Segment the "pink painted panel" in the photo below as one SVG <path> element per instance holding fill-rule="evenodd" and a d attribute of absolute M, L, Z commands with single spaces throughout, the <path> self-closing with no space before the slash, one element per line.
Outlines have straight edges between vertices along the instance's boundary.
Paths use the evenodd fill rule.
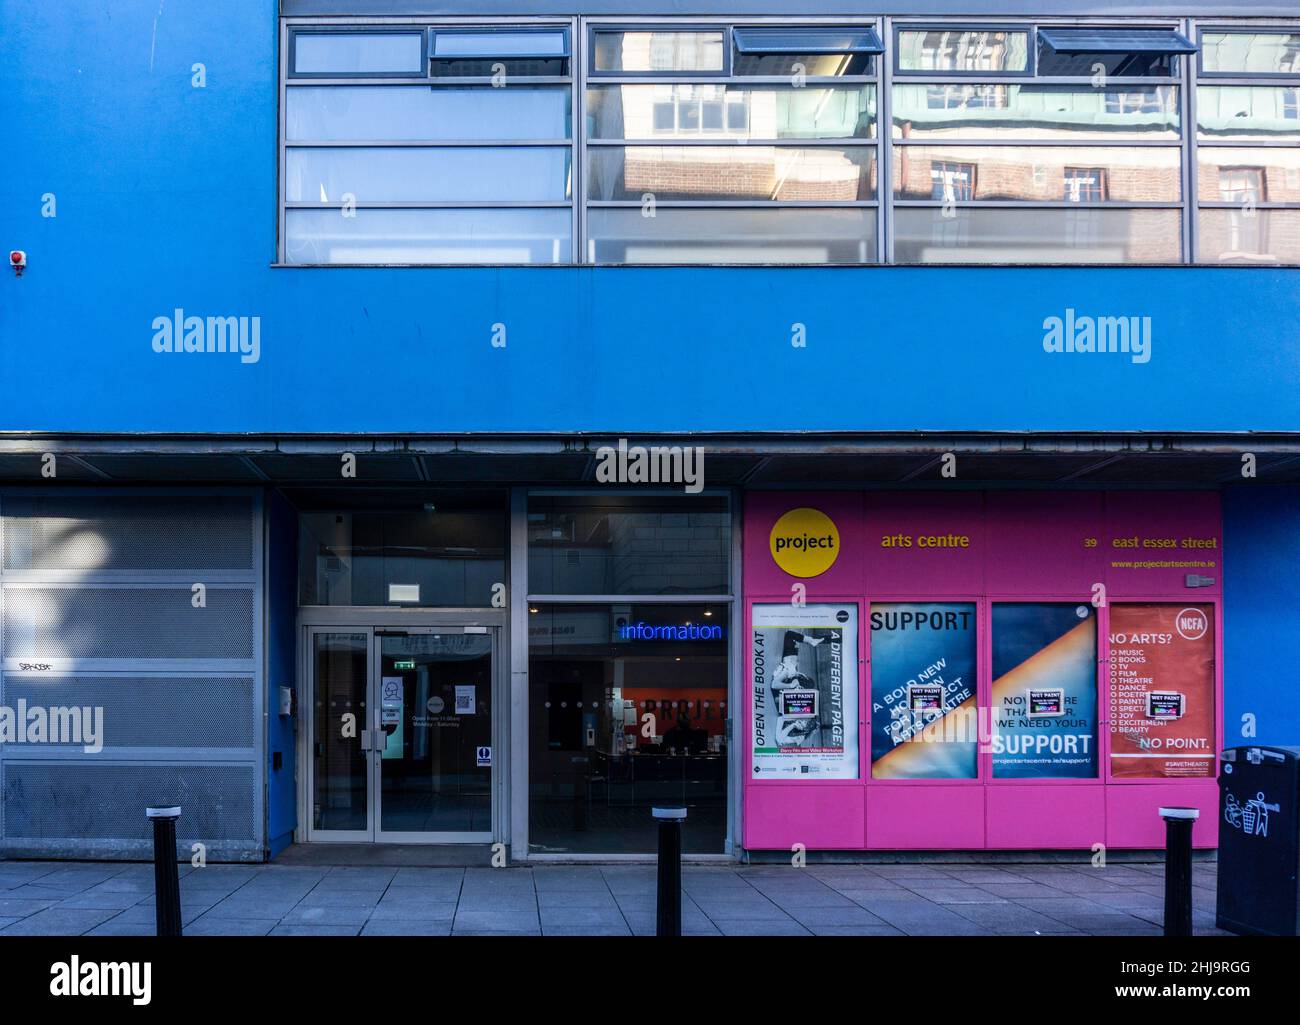
<path fill-rule="evenodd" d="M 1165 595 L 1203 601 L 1222 592 L 1222 531 L 1220 499 L 1216 492 L 1115 492 L 1106 494 L 1106 555 L 1108 592 L 1112 597 Z M 1188 589 L 1185 582 L 1187 573 L 1214 578 L 1214 586 Z M 1123 563 L 1169 562 L 1177 565 L 1142 567 Z"/>
<path fill-rule="evenodd" d="M 908 784 L 867 786 L 866 790 L 867 848 L 874 849 L 948 850 L 978 848 L 985 846 L 985 787 Z"/>
<path fill-rule="evenodd" d="M 751 595 L 789 596 L 792 584 L 801 582 L 806 585 L 809 599 L 825 594 L 859 594 L 862 590 L 862 494 L 854 492 L 751 492 L 745 496 L 743 539 L 744 569 L 744 591 Z M 835 523 L 840 539 L 840 552 L 834 564 L 819 576 L 808 578 L 791 577 L 778 567 L 771 556 L 770 536 L 773 525 L 787 511 L 808 506 L 821 511 Z"/>
<path fill-rule="evenodd" d="M 1095 844 L 1105 842 L 1105 810 L 1104 787 L 1100 785 L 1059 785 L 989 786 L 987 798 L 987 847 L 994 849 L 1089 849 Z"/>
<path fill-rule="evenodd" d="M 1104 580 L 1100 535 L 1104 525 L 1103 496 L 1099 493 L 989 492 L 987 499 L 988 531 L 986 581 L 990 594 L 1076 593 L 1089 596 L 1093 584 Z M 1096 547 L 1087 547 L 1087 538 L 1099 539 Z"/>
<path fill-rule="evenodd" d="M 870 493 L 865 496 L 865 580 L 873 595 L 926 594 L 936 598 L 973 593 L 982 590 L 985 552 L 985 523 L 983 494 L 975 492 L 945 493 Z"/>
<path fill-rule="evenodd" d="M 1219 790 L 1216 782 L 1187 780 L 1171 784 L 1137 785 L 1115 784 L 1107 787 L 1107 845 L 1117 848 L 1163 849 L 1166 841 L 1165 824 L 1158 814 L 1159 806 L 1197 807 L 1200 811 L 1200 817 L 1193 826 L 1193 846 L 1207 848 L 1217 847 Z"/>
<path fill-rule="evenodd" d="M 810 850 L 825 849 L 862 849 L 864 842 L 864 813 L 860 788 L 855 786 L 758 784 L 746 786 L 745 809 L 745 847 L 758 850 L 789 850 L 793 844 L 802 843 Z"/>

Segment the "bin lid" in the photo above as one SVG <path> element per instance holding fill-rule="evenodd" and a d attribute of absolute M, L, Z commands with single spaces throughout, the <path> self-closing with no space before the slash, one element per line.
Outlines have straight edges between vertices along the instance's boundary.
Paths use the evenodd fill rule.
<path fill-rule="evenodd" d="M 1270 745 L 1256 745 L 1242 745 L 1224 749 L 1220 755 L 1220 760 L 1228 762 L 1257 761 L 1266 758 L 1272 761 L 1279 761 L 1284 762 L 1300 760 L 1300 746 Z"/>

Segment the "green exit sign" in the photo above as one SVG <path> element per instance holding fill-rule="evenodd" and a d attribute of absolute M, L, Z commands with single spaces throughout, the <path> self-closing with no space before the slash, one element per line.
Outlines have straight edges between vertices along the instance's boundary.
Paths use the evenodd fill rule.
<path fill-rule="evenodd" d="M 402 661 L 400 660 L 395 662 L 395 668 L 398 670 L 414 670 L 416 666 L 415 661 Z"/>

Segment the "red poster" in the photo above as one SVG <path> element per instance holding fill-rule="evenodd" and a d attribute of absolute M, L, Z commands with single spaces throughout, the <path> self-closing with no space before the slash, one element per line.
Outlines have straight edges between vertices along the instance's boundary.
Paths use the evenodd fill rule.
<path fill-rule="evenodd" d="M 1215 666 L 1214 607 L 1210 605 L 1153 604 L 1118 604 L 1111 607 L 1110 636 L 1111 777 L 1146 778 L 1213 777 L 1215 769 Z"/>

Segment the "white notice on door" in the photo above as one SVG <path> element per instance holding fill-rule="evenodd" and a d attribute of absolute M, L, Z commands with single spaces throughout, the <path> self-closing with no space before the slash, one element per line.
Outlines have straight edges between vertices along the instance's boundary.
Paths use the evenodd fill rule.
<path fill-rule="evenodd" d="M 476 713 L 476 685 L 455 685 L 455 714 L 462 715 L 471 715 Z"/>

